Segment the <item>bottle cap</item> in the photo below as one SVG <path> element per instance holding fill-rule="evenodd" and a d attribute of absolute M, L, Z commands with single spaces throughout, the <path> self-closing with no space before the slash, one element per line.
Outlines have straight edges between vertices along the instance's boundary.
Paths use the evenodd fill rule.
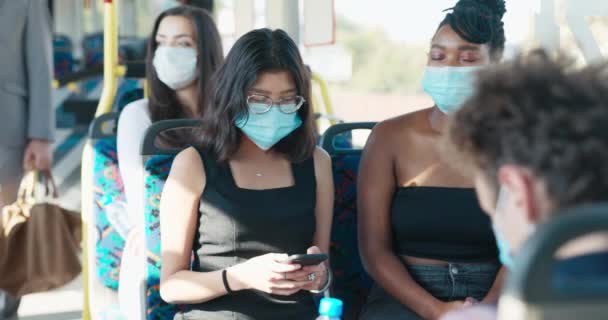
<path fill-rule="evenodd" d="M 328 316 L 331 318 L 338 318 L 342 316 L 343 307 L 343 303 L 341 300 L 333 298 L 323 298 L 320 303 L 318 310 L 320 315 Z"/>

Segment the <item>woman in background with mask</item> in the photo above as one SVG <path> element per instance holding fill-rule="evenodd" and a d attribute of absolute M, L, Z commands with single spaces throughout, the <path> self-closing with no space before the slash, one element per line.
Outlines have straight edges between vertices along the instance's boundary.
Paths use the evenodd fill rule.
<path fill-rule="evenodd" d="M 423 87 L 436 103 L 433 107 L 385 121 L 376 126 L 369 140 L 362 157 L 358 183 L 359 239 L 363 262 L 375 282 L 362 314 L 362 319 L 437 319 L 447 311 L 482 301 L 494 301 L 499 294 L 501 283 L 496 245 L 489 220 L 478 205 L 472 181 L 449 164 L 449 160 L 440 155 L 440 141 L 445 132 L 448 116 L 459 108 L 472 93 L 474 76 L 478 69 L 500 60 L 505 41 L 502 19 L 506 6 L 502 0 L 460 0 L 442 21 L 431 42 L 428 64 L 423 79 Z"/>
<path fill-rule="evenodd" d="M 136 101 L 126 106 L 119 117 L 117 142 L 118 160 L 126 194 L 128 215 L 132 224 L 138 225 L 143 219 L 144 168 L 139 148 L 143 140 L 146 129 L 154 122 L 162 120 L 184 118 L 200 118 L 204 112 L 202 105 L 206 89 L 213 74 L 223 61 L 223 53 L 220 36 L 212 17 L 204 10 L 188 6 L 180 6 L 165 11 L 156 19 L 152 33 L 149 39 L 146 61 L 146 78 L 149 89 L 149 98 Z M 127 247 L 138 246 L 142 241 L 131 240 L 140 230 L 129 235 Z M 165 143 L 179 143 L 173 139 Z"/>
<path fill-rule="evenodd" d="M 127 200 L 125 215 L 131 227 L 127 237 L 121 263 L 119 294 L 122 311 L 127 314 L 129 319 L 142 318 L 138 304 L 131 302 L 138 301 L 133 295 L 140 295 L 139 284 L 145 273 L 145 266 L 142 261 L 144 238 L 143 228 L 144 192 L 144 170 L 142 158 L 139 152 L 146 130 L 153 122 L 169 119 L 201 117 L 204 111 L 201 106 L 212 75 L 223 61 L 223 53 L 220 36 L 212 17 L 204 10 L 188 6 L 180 6 L 165 11 L 156 19 L 152 33 L 148 41 L 148 50 L 146 60 L 146 75 L 149 97 L 131 103 L 122 111 L 119 119 L 117 140 L 118 160 Z M 187 143 L 184 139 L 184 135 L 166 134 L 162 142 L 170 145 Z M 140 301 L 146 297 L 138 297 Z"/>
<path fill-rule="evenodd" d="M 188 148 L 177 155 L 163 190 L 160 207 L 162 262 L 160 293 L 165 302 L 185 304 L 185 310 L 177 315 L 175 319 L 256 319 L 271 320 L 275 319 L 310 320 L 317 315 L 311 292 L 325 291 L 332 281 L 325 263 L 305 267 L 288 262 L 289 254 L 328 253 L 333 209 L 333 186 L 330 156 L 316 146 L 312 109 L 310 104 L 311 86 L 310 74 L 304 65 L 296 45 L 283 30 L 260 29 L 249 32 L 237 41 L 213 79 L 203 123 L 200 146 Z M 196 252 L 193 268 L 190 263 L 192 251 Z"/>

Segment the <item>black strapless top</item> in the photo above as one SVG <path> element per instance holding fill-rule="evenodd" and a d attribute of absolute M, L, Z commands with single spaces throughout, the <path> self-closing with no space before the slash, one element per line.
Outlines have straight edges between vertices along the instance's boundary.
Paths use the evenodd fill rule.
<path fill-rule="evenodd" d="M 400 255 L 454 262 L 463 262 L 484 261 L 497 259 L 498 252 L 489 217 L 480 208 L 474 189 L 462 188 L 428 187 L 405 187 L 398 189 L 393 198 L 391 214 L 391 219 L 394 242 L 394 250 Z"/>

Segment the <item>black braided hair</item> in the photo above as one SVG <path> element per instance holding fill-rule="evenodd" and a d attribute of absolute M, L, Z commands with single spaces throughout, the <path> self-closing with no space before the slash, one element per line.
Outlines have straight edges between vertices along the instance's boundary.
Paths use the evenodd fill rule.
<path fill-rule="evenodd" d="M 488 44 L 490 48 L 490 52 L 493 58 L 500 58 L 504 49 L 506 38 L 505 40 L 504 25 L 502 19 L 506 11 L 505 0 L 459 0 L 454 8 L 446 9 L 446 11 L 451 10 L 440 24 L 438 29 L 446 25 L 448 25 L 461 37 L 467 41 L 477 44 Z"/>

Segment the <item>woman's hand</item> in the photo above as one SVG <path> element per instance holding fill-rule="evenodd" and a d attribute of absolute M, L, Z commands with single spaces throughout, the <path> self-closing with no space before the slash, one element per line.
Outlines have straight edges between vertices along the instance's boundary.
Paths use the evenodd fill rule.
<path fill-rule="evenodd" d="M 452 311 L 472 306 L 478 303 L 474 298 L 469 297 L 462 301 L 441 302 L 436 308 L 435 313 L 433 319 L 441 319 L 443 316 Z"/>
<path fill-rule="evenodd" d="M 296 273 L 294 271 L 293 275 L 293 279 L 299 281 L 308 281 L 308 283 L 303 289 L 308 291 L 315 290 L 319 290 L 323 288 L 326 284 L 328 279 L 327 268 L 324 261 L 320 264 L 312 266 L 306 266 Z M 321 251 L 318 247 L 314 246 L 307 250 L 307 254 L 321 254 Z M 292 275 L 288 275 L 290 278 Z"/>
<path fill-rule="evenodd" d="M 253 289 L 271 294 L 287 296 L 294 294 L 312 283 L 308 279 L 302 280 L 304 274 L 309 274 L 304 271 L 300 265 L 287 263 L 288 256 L 285 254 L 265 254 L 251 259 L 241 264 L 231 267 L 227 270 L 228 282 L 231 289 L 235 291 Z"/>

